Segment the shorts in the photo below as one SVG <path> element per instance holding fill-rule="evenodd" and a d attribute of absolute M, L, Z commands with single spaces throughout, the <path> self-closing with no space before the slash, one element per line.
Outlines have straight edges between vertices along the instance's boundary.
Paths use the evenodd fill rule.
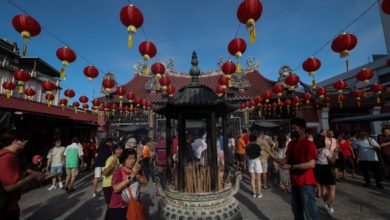
<path fill-rule="evenodd" d="M 314 170 L 315 178 L 318 183 L 322 185 L 334 185 L 336 184 L 335 177 L 332 170 L 332 166 L 330 165 L 326 165 L 316 164 Z"/>
<path fill-rule="evenodd" d="M 66 174 L 69 175 L 73 176 L 77 176 L 79 172 L 78 173 L 78 168 L 66 168 Z"/>
<path fill-rule="evenodd" d="M 52 166 L 50 169 L 50 173 L 53 174 L 62 174 L 63 172 L 63 166 Z"/>
<path fill-rule="evenodd" d="M 259 174 L 263 172 L 261 163 L 259 158 L 255 158 L 257 159 L 248 159 L 248 169 L 250 173 L 253 173 L 254 172 Z"/>
<path fill-rule="evenodd" d="M 95 167 L 95 173 L 94 177 L 97 178 L 101 178 L 102 176 L 102 167 Z"/>
<path fill-rule="evenodd" d="M 268 167 L 268 158 L 261 158 L 260 156 L 260 158 L 262 169 L 263 170 L 262 173 L 267 173 Z"/>

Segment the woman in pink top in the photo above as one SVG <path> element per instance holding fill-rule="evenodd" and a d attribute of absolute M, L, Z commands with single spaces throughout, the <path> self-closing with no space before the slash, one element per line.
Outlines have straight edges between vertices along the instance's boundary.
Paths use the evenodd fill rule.
<path fill-rule="evenodd" d="M 141 185 L 147 185 L 148 181 L 146 179 L 142 174 L 139 163 L 137 161 L 137 152 L 133 150 L 129 150 L 124 152 L 120 162 L 124 165 L 117 169 L 114 173 L 112 179 L 113 192 L 111 198 L 110 204 L 106 214 L 106 220 L 125 220 L 128 206 L 128 202 L 130 201 L 130 197 L 133 197 L 137 202 L 141 202 L 140 197 L 140 189 Z M 130 192 L 124 190 L 131 190 L 131 194 Z"/>
<path fill-rule="evenodd" d="M 347 139 L 345 139 L 345 135 L 344 134 L 340 134 L 338 137 L 338 144 L 341 149 L 341 151 L 344 155 L 344 159 L 341 161 L 340 165 L 340 169 L 342 173 L 342 179 L 345 179 L 345 172 L 346 174 L 345 166 L 347 162 L 349 165 L 352 169 L 352 174 L 354 178 L 356 177 L 354 165 L 354 161 L 353 163 L 355 157 L 350 141 Z"/>

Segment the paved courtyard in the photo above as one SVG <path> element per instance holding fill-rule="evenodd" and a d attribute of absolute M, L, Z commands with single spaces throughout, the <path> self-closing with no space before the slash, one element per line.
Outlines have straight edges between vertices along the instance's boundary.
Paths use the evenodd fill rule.
<path fill-rule="evenodd" d="M 24 194 L 20 203 L 21 209 L 21 219 L 35 219 L 39 220 L 52 219 L 104 219 L 104 214 L 106 210 L 103 194 L 93 198 L 91 196 L 92 173 L 88 173 L 78 180 L 76 186 L 77 190 L 70 194 L 62 190 L 47 191 L 48 186 L 46 186 L 29 191 Z M 337 192 L 335 206 L 335 212 L 330 218 L 322 207 L 322 201 L 318 202 L 321 219 L 370 219 L 375 220 L 384 219 L 390 219 L 390 182 L 384 182 L 385 190 L 380 190 L 375 187 L 369 188 L 362 187 L 363 182 L 361 178 L 354 179 L 348 178 L 347 182 L 341 183 L 337 185 Z M 236 197 L 240 204 L 241 212 L 244 219 L 252 220 L 259 219 L 293 219 L 290 209 L 290 194 L 281 191 L 275 186 L 263 192 L 263 199 L 252 198 L 250 191 L 249 177 L 245 174 L 240 189 Z M 142 196 L 145 206 L 149 213 L 150 219 L 157 220 L 158 203 L 161 198 L 155 195 L 155 184 L 149 183 L 149 185 L 142 190 L 143 194 Z"/>

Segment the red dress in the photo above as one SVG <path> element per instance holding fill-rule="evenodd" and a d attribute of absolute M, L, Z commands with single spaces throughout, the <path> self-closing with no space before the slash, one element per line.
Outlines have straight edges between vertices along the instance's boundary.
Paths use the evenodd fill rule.
<path fill-rule="evenodd" d="M 349 140 L 345 140 L 344 143 L 338 142 L 338 144 L 341 149 L 343 153 L 346 157 L 351 157 L 350 143 Z"/>

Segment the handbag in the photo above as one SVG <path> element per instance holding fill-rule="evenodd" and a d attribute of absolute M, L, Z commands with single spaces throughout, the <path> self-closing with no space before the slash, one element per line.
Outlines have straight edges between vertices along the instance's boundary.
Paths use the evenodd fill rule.
<path fill-rule="evenodd" d="M 147 215 L 144 206 L 140 200 L 136 200 L 133 196 L 131 188 L 129 187 L 127 191 L 128 191 L 130 196 L 128 206 L 127 212 L 126 217 L 127 215 L 127 220 L 147 220 Z"/>

